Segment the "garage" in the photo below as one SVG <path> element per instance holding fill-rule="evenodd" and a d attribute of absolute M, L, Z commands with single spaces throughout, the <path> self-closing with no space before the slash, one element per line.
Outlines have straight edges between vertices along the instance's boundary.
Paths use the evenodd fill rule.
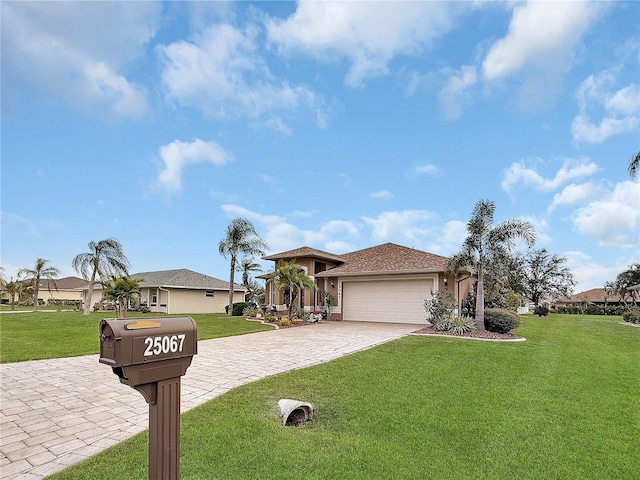
<path fill-rule="evenodd" d="M 358 321 L 404 323 L 426 324 L 426 314 L 424 303 L 426 299 L 430 299 L 433 288 L 433 278 L 381 280 L 376 281 L 369 278 L 358 280 L 345 280 L 342 284 L 342 303 L 343 319 L 347 321 Z"/>

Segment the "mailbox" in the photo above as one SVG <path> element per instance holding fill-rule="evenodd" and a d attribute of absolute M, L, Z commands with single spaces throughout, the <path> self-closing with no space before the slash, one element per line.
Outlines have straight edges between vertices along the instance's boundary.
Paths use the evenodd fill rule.
<path fill-rule="evenodd" d="M 134 387 L 166 379 L 183 376 L 190 365 L 193 355 L 197 353 L 197 335 L 195 323 L 191 317 L 171 317 L 136 319 L 103 319 L 100 324 L 100 362 L 111 366 L 121 382 Z"/>
<path fill-rule="evenodd" d="M 103 319 L 99 325 L 100 347 L 99 362 L 111 366 L 121 383 L 129 385 L 141 393 L 149 405 L 149 457 L 148 479 L 179 480 L 179 462 L 180 400 L 181 378 L 185 373 L 197 351 L 197 332 L 194 320 L 188 316 L 178 317 L 115 319 Z"/>

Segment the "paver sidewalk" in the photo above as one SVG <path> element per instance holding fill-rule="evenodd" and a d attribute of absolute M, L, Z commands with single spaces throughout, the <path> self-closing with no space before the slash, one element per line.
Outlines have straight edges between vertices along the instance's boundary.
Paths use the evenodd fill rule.
<path fill-rule="evenodd" d="M 108 366 L 99 363 L 97 355 L 14 363 L 0 365 L 0 479 L 39 479 L 95 454 L 148 428 L 148 406 L 140 393 L 128 386 L 121 384 Z M 271 375 L 324 362 L 404 336 L 417 329 L 418 325 L 350 322 L 325 322 L 309 326 L 202 341 L 198 342 L 198 352 L 182 380 L 181 411 L 186 411 L 236 387 Z"/>

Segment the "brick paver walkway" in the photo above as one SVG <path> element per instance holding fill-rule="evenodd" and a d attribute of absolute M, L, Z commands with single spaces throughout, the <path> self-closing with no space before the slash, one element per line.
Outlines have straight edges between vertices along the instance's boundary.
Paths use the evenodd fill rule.
<path fill-rule="evenodd" d="M 39 479 L 95 454 L 148 428 L 148 406 L 140 393 L 120 383 L 109 367 L 99 363 L 97 355 L 14 363 L 0 365 L 0 477 L 5 480 L 16 479 Z M 324 362 L 404 336 L 417 329 L 418 325 L 348 322 L 325 322 L 303 327 L 264 332 L 198 342 L 198 352 L 182 381 L 181 410 L 186 411 L 236 387 L 271 375 Z"/>

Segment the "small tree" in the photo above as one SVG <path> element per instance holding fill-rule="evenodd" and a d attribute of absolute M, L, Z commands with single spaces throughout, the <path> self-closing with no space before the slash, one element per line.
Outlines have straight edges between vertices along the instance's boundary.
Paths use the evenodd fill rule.
<path fill-rule="evenodd" d="M 10 301 L 11 309 L 15 311 L 16 296 L 19 300 L 23 295 L 28 286 L 24 281 L 19 280 L 15 280 L 14 281 L 12 277 L 11 280 L 5 284 L 5 288 L 10 297 Z"/>
<path fill-rule="evenodd" d="M 242 272 L 242 281 L 243 285 L 247 290 L 245 297 L 245 301 L 256 301 L 257 294 L 256 289 L 257 283 L 250 276 L 250 272 L 262 272 L 261 265 L 255 262 L 253 257 L 243 257 L 239 265 L 236 266 L 236 271 Z"/>
<path fill-rule="evenodd" d="M 238 254 L 253 255 L 263 255 L 269 246 L 261 239 L 252 223 L 247 218 L 236 218 L 228 225 L 225 238 L 219 241 L 219 253 L 225 258 L 230 257 L 229 299 L 229 316 L 233 315 L 234 280 L 234 276 L 237 264 Z"/>
<path fill-rule="evenodd" d="M 47 279 L 47 288 L 51 293 L 51 286 L 53 283 L 54 288 L 57 289 L 54 279 L 60 274 L 60 270 L 52 266 L 46 266 L 50 262 L 46 259 L 38 258 L 33 269 L 28 269 L 24 268 L 19 270 L 18 276 L 27 276 L 31 279 L 31 283 L 33 288 L 33 312 L 37 311 L 40 286 L 40 282 L 43 278 Z"/>
<path fill-rule="evenodd" d="M 118 277 L 104 283 L 103 298 L 114 302 L 116 309 L 116 314 L 118 318 L 125 318 L 129 304 L 140 297 L 140 289 L 139 284 L 144 280 L 140 279 L 133 279 L 129 277 Z"/>
<path fill-rule="evenodd" d="M 438 330 L 445 331 L 450 329 L 452 320 L 454 316 L 455 300 L 454 296 L 447 290 L 440 290 L 436 292 L 431 291 L 432 298 L 424 301 L 425 310 L 429 313 L 428 320 L 431 324 L 434 330 Z"/>
<path fill-rule="evenodd" d="M 303 289 L 315 290 L 317 288 L 315 282 L 307 275 L 299 264 L 294 259 L 288 262 L 280 261 L 276 266 L 273 280 L 276 288 L 281 289 L 288 290 L 289 294 L 288 311 L 288 316 L 290 319 L 294 301 L 297 296 L 297 291 Z"/>
<path fill-rule="evenodd" d="M 630 290 L 630 287 L 640 284 L 640 266 L 639 262 L 634 264 L 630 265 L 628 269 L 618 274 L 615 281 L 605 283 L 605 289 L 608 295 L 618 295 L 625 306 L 626 310 L 631 307 L 626 303 L 629 302 L 633 305 L 637 305 L 640 300 L 640 291 L 636 290 Z"/>

